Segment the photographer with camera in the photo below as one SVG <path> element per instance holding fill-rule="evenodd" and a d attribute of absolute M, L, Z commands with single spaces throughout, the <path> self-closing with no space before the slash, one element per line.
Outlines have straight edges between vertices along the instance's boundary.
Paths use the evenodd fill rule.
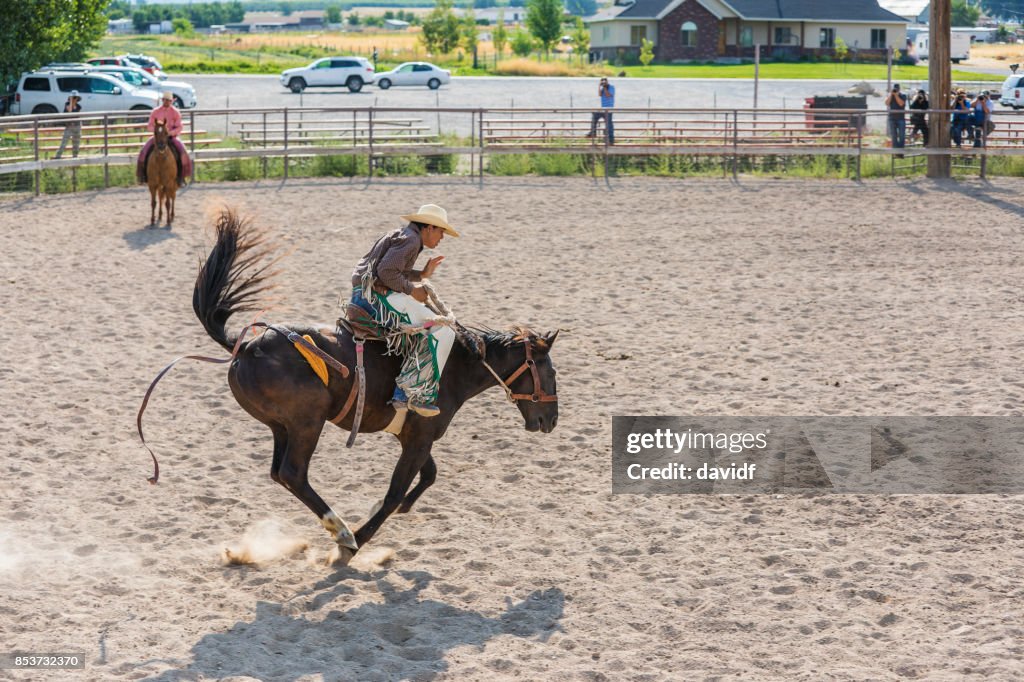
<path fill-rule="evenodd" d="M 64 129 L 61 141 L 58 149 L 54 157 L 56 159 L 60 159 L 64 153 L 67 143 L 71 140 L 73 157 L 77 157 L 79 153 L 82 125 L 80 120 L 67 120 L 63 121 Z M 82 111 L 81 98 L 77 90 L 72 90 L 64 106 L 64 113 L 77 113 Z"/>
<path fill-rule="evenodd" d="M 990 133 L 994 130 L 995 126 L 991 119 L 991 115 L 994 109 L 994 106 L 987 90 L 981 92 L 971 104 L 973 130 L 974 134 L 973 139 L 973 147 L 982 147 L 985 140 Z"/>
<path fill-rule="evenodd" d="M 614 144 L 614 126 L 610 109 L 614 108 L 615 91 L 615 87 L 609 83 L 607 78 L 601 78 L 599 84 L 599 93 L 602 110 L 593 112 L 590 131 L 585 137 L 595 137 L 597 123 L 599 119 L 604 118 L 608 144 Z"/>
<path fill-rule="evenodd" d="M 890 110 L 889 119 L 889 131 L 892 148 L 905 148 L 906 124 L 905 114 L 906 106 L 906 99 L 901 93 L 899 84 L 894 84 L 891 91 L 887 96 L 885 100 L 886 107 Z"/>
<path fill-rule="evenodd" d="M 960 88 L 955 95 L 953 105 L 951 135 L 954 145 L 958 148 L 962 147 L 962 143 L 965 132 L 969 141 L 972 137 L 971 118 L 971 108 L 968 102 L 964 91 Z"/>
<path fill-rule="evenodd" d="M 911 137 L 911 143 L 915 140 L 919 132 L 922 136 L 922 142 L 924 146 L 928 146 L 930 131 L 925 113 L 929 108 L 929 101 L 926 93 L 923 89 L 919 89 L 909 107 L 913 112 L 910 116 L 910 121 L 912 126 Z"/>

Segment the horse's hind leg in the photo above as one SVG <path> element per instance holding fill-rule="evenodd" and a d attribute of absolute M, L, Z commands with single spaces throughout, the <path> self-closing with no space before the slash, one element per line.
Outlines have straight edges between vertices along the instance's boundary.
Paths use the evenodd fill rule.
<path fill-rule="evenodd" d="M 435 482 L 437 473 L 437 468 L 432 456 L 428 455 L 427 461 L 424 464 L 419 473 L 419 480 L 417 484 L 405 497 L 397 510 L 397 513 L 408 513 L 421 494 Z"/>
<path fill-rule="evenodd" d="M 314 512 L 328 531 L 339 545 L 355 550 L 359 549 L 354 535 L 348 526 L 323 500 L 308 483 L 308 469 L 310 460 L 318 442 L 323 424 L 307 425 L 287 431 L 283 437 L 283 451 L 280 455 L 280 462 L 275 479 Z M 279 456 L 279 436 L 275 429 L 275 464 Z M 272 478 L 275 470 L 272 465 Z"/>
<path fill-rule="evenodd" d="M 166 210 L 167 218 L 167 227 L 170 228 L 172 224 L 173 218 L 173 214 L 172 210 L 173 206 L 173 200 L 170 193 L 165 192 L 164 197 L 164 201 Z"/>

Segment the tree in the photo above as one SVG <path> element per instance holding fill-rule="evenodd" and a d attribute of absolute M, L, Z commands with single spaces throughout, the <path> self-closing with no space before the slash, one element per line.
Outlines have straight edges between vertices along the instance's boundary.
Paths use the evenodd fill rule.
<path fill-rule="evenodd" d="M 505 48 L 509 40 L 509 35 L 504 20 L 504 12 L 502 9 L 498 14 L 496 26 L 492 31 L 492 41 L 496 52 L 499 57 L 503 54 Z"/>
<path fill-rule="evenodd" d="M 563 9 L 562 0 L 527 0 L 527 12 L 525 22 L 528 29 L 547 54 L 559 40 L 562 34 L 562 19 Z"/>
<path fill-rule="evenodd" d="M 337 24 L 341 23 L 341 9 L 336 5 L 331 5 L 325 8 L 325 15 L 327 23 L 332 24 Z"/>
<path fill-rule="evenodd" d="M 195 35 L 195 32 L 192 24 L 188 18 L 184 17 L 177 17 L 172 20 L 172 26 L 174 34 L 180 37 L 191 37 Z"/>
<path fill-rule="evenodd" d="M 965 26 L 974 27 L 980 18 L 981 10 L 977 7 L 968 6 L 965 0 L 952 0 L 951 7 L 951 26 Z"/>
<path fill-rule="evenodd" d="M 291 3 L 286 0 L 282 0 L 280 4 L 280 11 L 283 16 L 291 16 L 293 9 Z"/>
<path fill-rule="evenodd" d="M 849 49 L 847 44 L 842 37 L 835 37 L 834 51 L 835 57 L 840 63 L 844 63 L 849 53 Z"/>
<path fill-rule="evenodd" d="M 511 41 L 511 48 L 514 54 L 521 57 L 527 57 L 532 53 L 536 45 L 534 39 L 529 32 L 519 29 L 513 35 Z"/>
<path fill-rule="evenodd" d="M 653 50 L 653 42 L 645 37 L 642 38 L 642 42 L 639 59 L 645 69 L 649 67 L 650 63 L 653 59 L 654 55 Z"/>
<path fill-rule="evenodd" d="M 105 32 L 107 19 L 103 12 L 109 0 L 20 0 L 4 3 L 3 20 L 0 24 L 0 87 L 18 78 L 23 71 L 32 70 L 52 61 L 81 61 Z"/>
<path fill-rule="evenodd" d="M 358 26 L 360 23 L 360 18 L 357 12 L 351 12 L 347 18 L 347 23 L 351 26 Z"/>
<path fill-rule="evenodd" d="M 576 54 L 580 55 L 581 62 L 590 49 L 590 33 L 580 17 L 575 17 L 574 27 L 570 35 L 573 48 Z"/>
<path fill-rule="evenodd" d="M 421 40 L 428 52 L 435 54 L 448 54 L 459 44 L 461 35 L 459 18 L 453 13 L 453 0 L 437 0 L 434 9 L 423 18 L 422 25 Z"/>
<path fill-rule="evenodd" d="M 460 43 L 467 53 L 474 55 L 474 63 L 479 40 L 476 20 L 472 4 L 467 8 L 462 20 L 460 30 Z"/>

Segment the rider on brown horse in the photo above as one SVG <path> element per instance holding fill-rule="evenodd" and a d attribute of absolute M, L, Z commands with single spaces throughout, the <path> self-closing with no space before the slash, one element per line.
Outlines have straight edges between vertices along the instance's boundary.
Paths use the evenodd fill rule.
<path fill-rule="evenodd" d="M 158 107 L 151 112 L 147 125 L 147 129 L 150 133 L 154 132 L 157 120 L 163 120 L 170 137 L 171 147 L 175 154 L 178 168 L 178 186 L 184 186 L 184 178 L 190 177 L 192 173 L 192 164 L 184 146 L 178 138 L 183 129 L 181 114 L 173 105 L 173 94 L 165 91 L 162 96 L 162 106 Z M 146 142 L 140 153 L 137 163 L 137 178 L 140 183 L 146 183 L 146 161 L 154 146 L 154 142 L 152 138 Z"/>
<path fill-rule="evenodd" d="M 446 234 L 458 237 L 458 232 L 448 224 L 446 211 L 437 205 L 428 204 L 421 207 L 417 213 L 401 216 L 408 224 L 381 237 L 357 265 L 352 277 L 352 302 L 370 314 L 378 324 L 392 331 L 403 325 L 419 326 L 437 317 L 427 306 L 428 291 L 420 282 L 431 276 L 444 257 L 438 256 L 430 259 L 421 272 L 412 268 L 423 247 L 435 249 Z M 408 338 L 409 342 L 400 349 L 406 357 L 397 381 L 391 405 L 397 410 L 410 409 L 423 417 L 434 417 L 440 412 L 437 403 L 439 381 L 456 336 L 449 326 L 438 325 Z"/>

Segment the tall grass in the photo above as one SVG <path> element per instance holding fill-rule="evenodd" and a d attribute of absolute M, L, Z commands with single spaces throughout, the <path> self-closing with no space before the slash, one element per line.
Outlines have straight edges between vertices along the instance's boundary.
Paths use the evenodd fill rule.
<path fill-rule="evenodd" d="M 525 58 L 517 58 L 499 61 L 493 71 L 499 75 L 556 77 L 573 76 L 611 76 L 614 72 L 610 67 L 600 64 L 582 64 L 566 61 L 537 61 Z"/>

